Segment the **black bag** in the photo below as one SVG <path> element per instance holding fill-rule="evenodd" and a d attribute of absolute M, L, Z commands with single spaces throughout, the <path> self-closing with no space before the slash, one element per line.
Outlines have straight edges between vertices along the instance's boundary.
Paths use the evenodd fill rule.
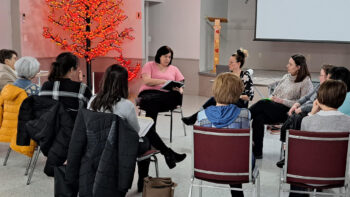
<path fill-rule="evenodd" d="M 300 130 L 301 126 L 302 119 L 307 116 L 308 113 L 306 112 L 302 112 L 298 114 L 295 114 L 295 112 L 292 116 L 288 117 L 288 118 L 284 123 L 281 128 L 281 132 L 280 139 L 282 142 L 285 142 L 286 135 L 286 131 L 290 129 L 299 130 Z"/>
<path fill-rule="evenodd" d="M 66 183 L 65 178 L 66 171 L 66 167 L 65 165 L 63 166 L 54 167 L 54 193 L 55 197 L 77 197 L 78 192 L 78 188 L 77 185 L 79 184 L 74 185 L 70 185 Z"/>

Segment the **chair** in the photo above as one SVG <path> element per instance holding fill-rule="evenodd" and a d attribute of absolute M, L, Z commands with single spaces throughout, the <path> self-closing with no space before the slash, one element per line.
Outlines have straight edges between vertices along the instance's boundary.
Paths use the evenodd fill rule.
<path fill-rule="evenodd" d="M 161 152 L 158 150 L 150 149 L 152 150 L 150 150 L 146 152 L 142 155 L 137 158 L 137 162 L 144 161 L 142 160 L 150 159 L 151 162 L 154 162 L 155 166 L 156 177 L 159 177 L 159 173 L 158 164 L 157 156 L 156 155 Z"/>
<path fill-rule="evenodd" d="M 189 197 L 192 195 L 192 186 L 200 187 L 200 196 L 202 193 L 202 187 L 224 189 L 229 189 L 226 187 L 202 185 L 202 180 L 215 183 L 224 184 L 233 184 L 248 183 L 250 187 L 249 191 L 254 192 L 259 196 L 259 190 L 260 178 L 258 168 L 252 168 L 252 131 L 249 129 L 220 129 L 196 126 L 195 124 L 193 131 L 193 144 L 192 169 L 191 187 L 190 185 Z M 194 179 L 200 179 L 200 184 L 198 185 L 194 184 Z M 230 188 L 230 190 L 244 191 L 242 189 L 236 188 Z M 255 190 L 251 188 L 255 186 Z"/>
<path fill-rule="evenodd" d="M 180 104 L 176 109 L 168 111 L 171 113 L 169 114 L 164 114 L 165 116 L 169 116 L 170 118 L 170 143 L 172 143 L 172 139 L 173 123 L 173 113 L 179 113 L 181 114 L 181 118 L 183 118 L 183 114 L 182 107 Z M 182 123 L 184 131 L 184 136 L 187 136 L 186 129 L 186 127 L 184 123 Z M 140 116 L 142 111 L 143 110 L 139 108 L 139 112 L 138 115 Z M 136 103 L 139 107 L 139 104 L 137 104 L 141 101 L 136 101 Z"/>
<path fill-rule="evenodd" d="M 172 143 L 172 138 L 173 122 L 173 113 L 179 113 L 181 114 L 181 118 L 183 118 L 183 114 L 182 107 L 180 104 L 178 107 L 177 105 L 177 108 L 173 110 L 170 110 L 170 114 L 165 114 L 165 116 L 170 116 L 170 143 Z M 186 131 L 186 127 L 184 123 L 182 123 L 184 131 L 184 136 L 187 136 Z"/>
<path fill-rule="evenodd" d="M 294 130 L 287 131 L 286 140 L 286 147 L 285 164 L 281 173 L 279 194 L 286 191 L 292 191 L 289 189 L 285 188 L 288 183 L 297 186 L 313 190 L 311 191 L 298 191 L 292 190 L 295 193 L 301 193 L 308 194 L 348 196 L 349 192 L 348 186 L 349 182 L 349 177 L 348 173 L 349 169 L 349 132 L 310 132 Z M 336 194 L 321 192 L 317 189 L 332 188 L 336 188 L 339 187 L 345 187 L 345 193 L 340 194 Z"/>
<path fill-rule="evenodd" d="M 30 159 L 26 168 L 25 175 L 26 176 L 27 174 L 28 176 L 27 182 L 26 184 L 29 185 L 31 181 L 38 158 L 41 151 L 39 146 L 36 147 L 36 151 L 35 153 L 32 158 L 30 158 Z M 29 176 L 28 173 L 28 172 L 31 165 L 31 171 L 30 169 Z M 34 156 L 34 159 L 32 163 L 32 159 L 33 158 Z"/>

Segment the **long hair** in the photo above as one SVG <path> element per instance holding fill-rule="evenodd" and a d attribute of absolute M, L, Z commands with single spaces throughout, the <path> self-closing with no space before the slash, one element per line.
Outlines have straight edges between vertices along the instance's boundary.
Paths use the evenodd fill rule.
<path fill-rule="evenodd" d="M 75 71 L 77 68 L 78 62 L 78 58 L 73 54 L 69 52 L 65 52 L 58 55 L 55 62 L 52 63 L 51 68 L 50 75 L 49 73 L 48 80 L 50 81 L 54 81 L 62 79 L 71 69 L 72 67 Z"/>
<path fill-rule="evenodd" d="M 113 64 L 108 68 L 104 74 L 100 89 L 95 98 L 92 102 L 91 105 L 91 109 L 95 111 L 104 111 L 108 110 L 113 113 L 113 106 L 123 98 L 127 99 L 128 97 L 128 74 L 127 70 L 123 67 L 117 64 Z"/>
<path fill-rule="evenodd" d="M 297 54 L 294 55 L 290 57 L 294 60 L 294 61 L 296 65 L 300 67 L 300 69 L 298 71 L 297 76 L 294 82 L 297 83 L 302 81 L 308 76 L 310 78 L 311 78 L 310 73 L 307 66 L 306 59 L 303 55 Z"/>

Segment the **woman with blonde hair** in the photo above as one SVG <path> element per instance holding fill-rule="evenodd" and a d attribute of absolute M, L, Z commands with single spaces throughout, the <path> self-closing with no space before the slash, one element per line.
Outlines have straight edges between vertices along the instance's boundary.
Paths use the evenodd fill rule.
<path fill-rule="evenodd" d="M 243 49 L 240 49 L 230 57 L 228 66 L 231 73 L 232 73 L 239 77 L 243 83 L 244 87 L 244 88 L 240 94 L 239 92 L 239 98 L 235 104 L 236 104 L 240 107 L 244 108 L 248 108 L 249 101 L 253 100 L 254 95 L 253 86 L 253 82 L 251 78 L 250 73 L 247 71 L 243 71 L 242 68 L 245 62 L 245 60 L 248 56 L 248 51 Z M 198 112 L 197 112 L 192 115 L 191 116 L 182 118 L 182 121 L 187 125 L 193 125 L 196 121 Z M 205 109 L 210 106 L 216 105 L 216 101 L 214 97 L 211 97 L 202 107 L 202 109 Z"/>
<path fill-rule="evenodd" d="M 241 108 L 235 105 L 239 99 L 242 92 L 244 88 L 243 84 L 240 78 L 234 74 L 229 72 L 218 75 L 214 82 L 212 90 L 216 101 L 216 106 L 210 106 L 198 112 L 198 125 L 205 127 L 225 128 L 236 129 L 245 129 L 249 128 L 250 116 L 250 111 L 246 108 Z M 231 195 L 234 197 L 239 197 L 244 196 L 242 191 L 231 190 Z M 242 184 L 230 184 L 231 187 L 238 188 L 242 188 Z"/>

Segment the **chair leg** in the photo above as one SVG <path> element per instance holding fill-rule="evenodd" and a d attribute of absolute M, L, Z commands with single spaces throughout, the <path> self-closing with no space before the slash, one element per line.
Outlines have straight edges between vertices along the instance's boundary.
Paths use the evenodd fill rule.
<path fill-rule="evenodd" d="M 11 152 L 11 148 L 9 147 L 4 161 L 3 164 L 3 166 L 6 166 L 7 164 L 8 159 Z"/>
<path fill-rule="evenodd" d="M 186 131 L 186 127 L 184 123 L 181 124 L 183 124 L 184 134 L 186 136 L 187 136 Z M 182 118 L 183 118 L 183 114 L 182 107 L 180 107 L 181 117 Z"/>
<path fill-rule="evenodd" d="M 199 183 L 200 187 L 199 185 L 199 196 L 202 197 L 202 180 L 200 180 Z"/>
<path fill-rule="evenodd" d="M 193 196 L 192 195 L 192 191 L 193 187 L 194 177 L 191 178 L 190 188 L 188 196 L 189 197 Z"/>
<path fill-rule="evenodd" d="M 158 161 L 157 158 L 154 154 L 153 159 L 155 166 L 156 177 L 160 177 L 159 176 Z"/>
<path fill-rule="evenodd" d="M 257 178 L 257 197 L 260 197 L 260 172 Z"/>
<path fill-rule="evenodd" d="M 33 175 L 34 171 L 38 158 L 38 157 L 41 151 L 39 146 L 38 149 L 34 156 L 34 159 L 32 165 L 31 172 L 30 170 L 27 182 L 27 185 L 29 185 L 31 181 L 31 179 Z"/>
<path fill-rule="evenodd" d="M 170 143 L 172 143 L 172 133 L 173 119 L 173 111 L 170 111 Z"/>
<path fill-rule="evenodd" d="M 26 168 L 25 173 L 24 175 L 27 176 L 28 174 L 29 169 L 32 161 L 33 156 L 31 157 L 30 157 Z"/>

